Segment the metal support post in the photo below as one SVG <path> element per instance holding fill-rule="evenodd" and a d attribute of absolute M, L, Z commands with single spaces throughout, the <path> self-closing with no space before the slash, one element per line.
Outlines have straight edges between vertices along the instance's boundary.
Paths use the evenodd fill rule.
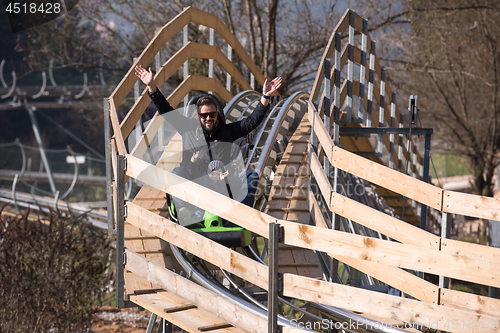
<path fill-rule="evenodd" d="M 441 238 L 443 239 L 447 239 L 450 237 L 451 225 L 450 221 L 448 221 L 448 214 L 443 212 L 442 214 L 441 225 Z M 449 284 L 450 280 L 449 278 L 443 276 L 439 276 L 439 287 L 442 288 L 449 288 Z"/>
<path fill-rule="evenodd" d="M 158 143 L 158 152 L 162 152 L 166 149 L 166 145 L 164 145 L 164 144 L 165 122 L 162 122 L 159 129 L 157 133 Z M 155 56 L 155 72 L 158 73 L 160 72 L 162 66 L 161 65 L 161 48 Z M 156 35 L 159 33 L 160 29 L 156 29 L 155 34 Z"/>
<path fill-rule="evenodd" d="M 278 294 L 282 291 L 282 287 L 280 284 L 280 280 L 278 270 L 278 246 L 280 241 L 283 241 L 282 232 L 282 227 L 277 223 L 273 222 L 269 224 L 269 260 L 268 264 L 269 274 L 268 280 L 269 285 L 268 290 L 268 333 L 277 333 L 281 331 L 278 327 L 278 314 L 279 310 L 278 305 Z"/>
<path fill-rule="evenodd" d="M 161 318 L 159 324 L 158 328 L 157 333 L 172 333 L 173 328 L 172 323 L 171 323 L 163 318 Z"/>
<path fill-rule="evenodd" d="M 146 329 L 146 333 L 152 333 L 155 322 L 156 322 L 157 316 L 155 313 L 151 313 L 151 316 L 149 320 L 148 325 Z"/>
<path fill-rule="evenodd" d="M 183 81 L 187 80 L 189 73 L 189 60 L 184 61 L 183 70 Z M 185 46 L 188 42 L 189 34 L 188 25 L 185 25 L 183 29 L 183 45 Z M 187 105 L 189 101 L 189 95 L 184 96 L 184 112 L 185 116 L 188 116 L 188 112 Z M 186 9 L 187 7 L 183 8 Z"/>
<path fill-rule="evenodd" d="M 324 96 L 323 101 L 324 119 L 324 123 L 328 131 L 330 130 L 331 126 L 331 97 L 330 99 L 331 85 L 330 77 L 331 73 L 331 67 L 330 60 L 325 59 L 324 64 Z M 323 168 L 328 178 L 330 171 L 330 164 L 327 158 L 325 156 L 323 163 Z"/>
<path fill-rule="evenodd" d="M 385 87 L 386 73 L 385 68 L 382 68 L 381 72 L 380 89 L 380 96 L 379 117 L 379 127 L 384 127 L 385 99 Z M 382 154 L 383 152 L 383 135 L 379 133 L 378 140 L 377 153 Z"/>
<path fill-rule="evenodd" d="M 214 59 L 209 59 L 209 63 L 208 76 L 209 78 L 213 78 L 214 70 Z M 211 28 L 209 30 L 209 45 L 213 46 L 215 37 L 214 34 L 214 30 L 215 29 Z M 210 91 L 207 93 L 211 94 L 214 92 Z"/>
<path fill-rule="evenodd" d="M 107 206 L 108 235 L 111 235 L 115 233 L 113 217 L 114 215 L 113 211 L 112 184 L 113 177 L 111 157 L 111 138 L 110 115 L 110 105 L 109 98 L 103 98 L 104 117 L 105 155 L 106 177 Z"/>
<path fill-rule="evenodd" d="M 341 56 L 341 34 L 336 33 L 334 38 L 335 40 L 335 58 L 334 81 L 333 96 L 334 103 L 333 116 L 334 120 L 333 129 L 333 140 L 335 145 L 338 145 L 340 135 L 339 131 L 340 113 L 340 78 Z M 331 128 L 327 128 L 328 133 L 332 133 Z"/>
<path fill-rule="evenodd" d="M 374 80 L 375 70 L 375 49 L 376 45 L 375 41 L 371 41 L 370 50 L 369 72 L 368 93 L 367 113 L 366 122 L 366 126 L 364 127 L 372 127 L 372 119 L 373 97 Z"/>
<path fill-rule="evenodd" d="M 362 26 L 362 41 L 361 54 L 360 73 L 359 95 L 359 109 L 357 122 L 363 122 L 364 104 L 364 96 L 366 81 L 366 66 L 367 44 L 367 20 L 363 19 Z"/>
<path fill-rule="evenodd" d="M 429 174 L 430 160 L 431 138 L 431 134 L 426 134 L 425 137 L 425 143 L 424 154 L 423 165 L 421 166 L 423 169 L 422 181 L 426 182 L 427 184 L 429 181 Z M 422 204 L 421 205 L 421 212 L 420 227 L 422 230 L 426 230 L 426 228 L 427 206 Z"/>
<path fill-rule="evenodd" d="M 354 64 L 353 58 L 354 56 L 354 38 L 355 30 L 354 26 L 355 22 L 355 13 L 351 10 L 349 13 L 348 48 L 348 65 L 347 88 L 347 95 L 346 99 L 347 105 L 347 112 L 345 120 L 348 123 L 352 121 L 353 95 L 353 86 Z"/>
<path fill-rule="evenodd" d="M 29 114 L 34 134 L 39 146 L 40 153 L 42 161 L 46 171 L 50 186 L 52 192 L 55 196 L 57 191 L 52 174 L 45 152 L 42 140 L 39 132 L 39 128 L 38 123 L 36 117 L 34 113 L 35 107 L 25 102 L 24 105 Z"/>
<path fill-rule="evenodd" d="M 230 93 L 231 91 L 231 76 L 228 72 L 226 75 L 226 88 Z M 228 43 L 227 56 L 228 59 L 231 63 L 232 59 L 232 48 Z"/>
<path fill-rule="evenodd" d="M 395 136 L 394 134 L 390 134 L 389 138 L 390 138 L 389 159 L 389 168 L 394 169 L 395 162 L 393 152 L 394 152 Z M 396 118 L 395 114 L 396 110 L 396 102 L 395 104 L 396 94 L 392 92 L 391 101 L 391 119 L 390 128 L 394 128 L 396 122 Z"/>
<path fill-rule="evenodd" d="M 125 183 L 124 181 L 125 159 L 123 155 L 117 155 L 117 171 L 116 188 L 117 186 L 116 209 L 116 308 L 126 308 L 125 295 L 124 267 L 126 263 L 126 259 L 124 249 L 124 229 L 125 207 Z"/>
<path fill-rule="evenodd" d="M 403 135 L 401 134 L 399 135 L 398 154 L 398 169 L 401 173 L 402 172 L 403 160 L 402 161 L 403 155 Z M 404 119 L 403 114 L 400 114 L 400 119 L 399 128 L 403 128 L 404 126 Z"/>

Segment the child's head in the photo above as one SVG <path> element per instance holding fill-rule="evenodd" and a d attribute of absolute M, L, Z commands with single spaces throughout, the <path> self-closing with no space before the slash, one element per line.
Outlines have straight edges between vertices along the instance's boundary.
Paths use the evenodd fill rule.
<path fill-rule="evenodd" d="M 225 173 L 226 171 L 224 165 L 221 161 L 217 160 L 214 160 L 209 163 L 207 172 L 211 180 L 215 182 L 216 181 L 221 180 L 221 175 Z"/>

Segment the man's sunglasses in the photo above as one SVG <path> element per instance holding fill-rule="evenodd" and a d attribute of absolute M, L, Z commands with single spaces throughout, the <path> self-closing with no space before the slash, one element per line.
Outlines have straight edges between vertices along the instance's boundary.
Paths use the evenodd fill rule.
<path fill-rule="evenodd" d="M 205 113 L 201 114 L 203 113 L 198 113 L 198 114 L 201 119 L 205 119 L 210 116 L 210 118 L 215 119 L 217 115 L 217 111 L 215 111 L 213 112 Z"/>

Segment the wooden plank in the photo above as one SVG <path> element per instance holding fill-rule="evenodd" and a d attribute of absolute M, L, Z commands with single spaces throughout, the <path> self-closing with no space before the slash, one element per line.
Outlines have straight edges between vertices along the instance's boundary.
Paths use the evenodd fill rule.
<path fill-rule="evenodd" d="M 395 266 L 435 274 L 497 287 L 500 287 L 500 263 L 446 253 L 436 250 L 409 245 L 332 230 L 327 230 L 313 226 L 298 224 L 281 220 L 277 222 L 285 227 L 285 244 L 312 249 L 323 252 Z"/>
<path fill-rule="evenodd" d="M 405 244 L 413 245 L 433 249 L 439 249 L 440 239 L 436 236 L 406 223 L 384 213 L 355 201 L 338 193 L 334 193 L 320 165 L 316 154 L 311 152 L 311 170 L 315 177 L 320 188 L 321 193 L 329 204 L 329 209 L 333 212 L 397 240 Z"/>
<path fill-rule="evenodd" d="M 441 288 L 440 291 L 440 305 L 460 309 L 466 311 L 488 315 L 496 318 L 500 318 L 500 300 L 488 297 L 468 293 L 454 290 Z M 486 323 L 484 323 L 485 327 Z"/>
<path fill-rule="evenodd" d="M 320 143 L 325 153 L 329 160 L 333 159 L 332 158 L 331 154 L 333 150 L 334 145 L 333 141 L 325 127 L 314 105 L 309 100 L 308 107 L 308 116 L 309 120 L 312 125 L 312 129 L 317 136 Z"/>
<path fill-rule="evenodd" d="M 173 195 L 194 205 L 235 223 L 255 233 L 268 238 L 268 224 L 277 220 L 273 217 L 226 197 L 216 192 L 194 183 L 127 154 L 127 169 L 125 174 L 153 187 Z"/>
<path fill-rule="evenodd" d="M 188 310 L 197 308 L 197 306 L 191 304 L 189 305 L 181 305 L 172 307 L 164 308 L 163 312 L 164 311 L 166 313 L 171 313 L 183 311 L 187 311 Z"/>
<path fill-rule="evenodd" d="M 449 239 L 441 239 L 441 251 L 480 259 L 485 260 L 491 261 L 500 262 L 500 248 L 476 244 L 465 242 Z"/>
<path fill-rule="evenodd" d="M 442 212 L 451 213 L 480 218 L 500 221 L 500 199 L 457 192 L 445 190 L 444 192 L 443 203 L 443 207 Z"/>
<path fill-rule="evenodd" d="M 231 46 L 233 50 L 240 58 L 254 76 L 257 82 L 262 86 L 266 78 L 264 76 L 255 64 L 251 59 L 247 52 L 238 40 L 229 30 L 226 26 L 220 19 L 220 18 L 214 15 L 198 9 L 192 7 L 191 18 L 191 22 L 197 23 L 211 28 L 215 29 L 224 40 Z"/>
<path fill-rule="evenodd" d="M 199 332 L 198 327 L 202 325 L 208 325 L 221 322 L 221 320 L 215 316 L 205 311 L 199 309 L 195 309 L 187 311 L 168 314 L 163 312 L 163 308 L 177 304 L 173 303 L 163 297 L 159 294 L 150 294 L 148 295 L 131 295 L 130 300 L 135 303 L 153 313 L 188 332 Z M 244 331 L 236 328 L 232 328 L 231 332 L 244 332 Z"/>
<path fill-rule="evenodd" d="M 124 141 L 124 139 L 120 130 L 120 126 L 116 109 L 114 102 L 110 99 L 110 117 L 111 123 L 113 130 L 113 138 L 118 152 L 123 155 L 127 153 L 127 150 Z"/>
<path fill-rule="evenodd" d="M 206 77 L 200 76 L 196 76 L 193 80 L 192 87 L 193 90 L 208 91 L 212 91 L 219 95 L 227 104 L 233 97 L 232 93 L 227 90 L 217 79 L 213 78 Z"/>
<path fill-rule="evenodd" d="M 120 105 L 130 91 L 133 87 L 138 78 L 135 75 L 135 65 L 141 65 L 147 67 L 163 45 L 183 28 L 189 21 L 194 8 L 188 7 L 163 27 L 161 29 L 155 37 L 149 43 L 121 81 L 110 96 L 110 100 L 112 100 L 115 105 Z"/>
<path fill-rule="evenodd" d="M 333 147 L 331 164 L 340 169 L 378 185 L 389 189 L 395 192 L 424 204 L 437 210 L 441 210 L 443 190 L 437 187 L 414 178 L 382 165 L 375 163 L 355 154 L 338 147 Z"/>
<path fill-rule="evenodd" d="M 449 325 L 452 320 L 463 320 L 466 324 L 470 320 L 474 323 L 497 320 L 496 318 L 483 314 L 478 314 L 451 308 L 404 298 L 361 289 L 349 286 L 322 281 L 290 274 L 284 274 L 283 280 L 284 286 L 284 296 L 335 306 L 358 313 L 372 315 L 382 318 L 389 318 L 394 326 L 399 322 L 420 323 L 427 327 L 452 332 L 487 332 L 488 330 L 477 328 L 470 329 L 465 325 L 454 328 L 445 326 L 448 320 Z M 390 326 L 390 322 L 385 324 Z"/>
<path fill-rule="evenodd" d="M 159 286 L 176 295 L 205 311 L 213 314 L 236 327 L 249 332 L 263 332 L 267 330 L 267 320 L 245 310 L 239 307 L 234 303 L 180 276 L 126 249 L 127 259 L 126 269 L 137 275 L 147 279 L 152 283 Z"/>
<path fill-rule="evenodd" d="M 160 238 L 220 267 L 248 281 L 265 289 L 267 289 L 268 270 L 266 266 L 255 261 L 237 252 L 227 248 L 171 221 L 148 211 L 133 203 L 127 203 L 127 222 Z"/>
<path fill-rule="evenodd" d="M 311 92 L 309 101 L 317 101 L 321 88 L 322 83 L 324 76 L 324 61 L 331 58 L 335 50 L 335 35 L 338 31 L 338 33 L 343 34 L 349 25 L 349 19 L 348 12 L 347 10 L 334 29 L 331 34 L 320 62 L 319 66 Z"/>
<path fill-rule="evenodd" d="M 328 254 L 336 259 L 365 273 L 418 299 L 427 303 L 438 304 L 438 290 L 437 286 L 401 269 L 391 266 L 352 258 L 343 256 Z M 309 198 L 310 208 L 312 212 L 313 219 L 318 227 L 329 229 L 323 216 L 320 211 L 318 204 L 311 191 Z"/>

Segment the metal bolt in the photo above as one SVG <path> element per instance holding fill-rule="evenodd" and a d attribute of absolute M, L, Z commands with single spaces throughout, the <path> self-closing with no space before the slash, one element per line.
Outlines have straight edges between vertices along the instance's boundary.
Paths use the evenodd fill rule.
<path fill-rule="evenodd" d="M 447 197 L 451 196 L 449 195 L 451 194 L 447 194 Z"/>
<path fill-rule="evenodd" d="M 436 290 L 433 290 L 433 294 L 435 291 Z"/>
<path fill-rule="evenodd" d="M 444 247 L 445 246 L 448 244 L 444 243 Z"/>
<path fill-rule="evenodd" d="M 445 295 L 444 291 L 442 294 L 443 295 Z"/>
<path fill-rule="evenodd" d="M 435 303 L 434 299 L 432 302 Z"/>
<path fill-rule="evenodd" d="M 441 305 L 444 305 L 444 303 L 441 303 Z"/>
<path fill-rule="evenodd" d="M 447 204 L 446 207 L 449 207 L 449 204 Z"/>

